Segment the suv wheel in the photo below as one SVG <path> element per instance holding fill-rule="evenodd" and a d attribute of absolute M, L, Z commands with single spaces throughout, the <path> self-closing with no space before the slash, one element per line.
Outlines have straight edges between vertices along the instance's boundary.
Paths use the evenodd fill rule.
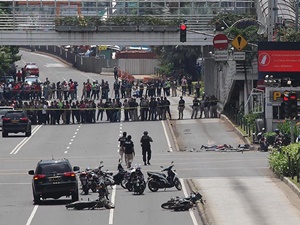
<path fill-rule="evenodd" d="M 27 131 L 29 132 L 25 132 L 25 136 L 28 137 L 32 136 L 31 135 L 31 130 Z"/>
<path fill-rule="evenodd" d="M 8 133 L 3 131 L 2 132 L 2 137 L 8 137 Z"/>
<path fill-rule="evenodd" d="M 33 192 L 34 202 L 35 206 L 36 205 L 41 203 L 40 197 Z"/>
<path fill-rule="evenodd" d="M 78 189 L 77 190 L 73 192 L 71 198 L 72 196 L 72 201 L 74 202 L 79 200 L 79 196 Z"/>

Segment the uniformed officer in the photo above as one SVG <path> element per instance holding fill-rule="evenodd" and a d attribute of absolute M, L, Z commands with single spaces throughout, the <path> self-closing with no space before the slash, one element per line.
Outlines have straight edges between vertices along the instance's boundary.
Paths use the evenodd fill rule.
<path fill-rule="evenodd" d="M 153 142 L 152 138 L 149 135 L 148 137 L 148 132 L 146 131 L 144 131 L 143 136 L 142 136 L 140 141 L 142 149 L 142 153 L 143 157 L 144 165 L 150 165 L 151 155 L 151 146 L 150 142 Z"/>

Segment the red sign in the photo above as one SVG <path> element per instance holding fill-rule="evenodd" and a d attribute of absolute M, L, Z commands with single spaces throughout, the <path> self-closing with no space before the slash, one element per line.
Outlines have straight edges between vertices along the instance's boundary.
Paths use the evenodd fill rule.
<path fill-rule="evenodd" d="M 300 51 L 298 50 L 260 50 L 258 53 L 258 68 L 259 72 L 299 72 L 300 70 Z"/>
<path fill-rule="evenodd" d="M 215 48 L 220 49 L 226 49 L 228 46 L 228 39 L 226 35 L 222 34 L 217 34 L 213 39 L 213 44 Z"/>

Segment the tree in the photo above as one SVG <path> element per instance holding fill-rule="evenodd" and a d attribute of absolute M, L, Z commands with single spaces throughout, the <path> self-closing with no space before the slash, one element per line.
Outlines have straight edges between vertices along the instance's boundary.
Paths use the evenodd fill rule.
<path fill-rule="evenodd" d="M 19 53 L 19 46 L 0 46 L 0 76 L 11 73 L 14 68 L 12 67 L 13 63 L 21 59 L 21 56 L 16 55 Z M 0 3 L 0 15 L 6 14 L 10 13 L 10 10 L 8 6 L 9 6 L 13 3 L 9 2 L 7 3 Z"/>

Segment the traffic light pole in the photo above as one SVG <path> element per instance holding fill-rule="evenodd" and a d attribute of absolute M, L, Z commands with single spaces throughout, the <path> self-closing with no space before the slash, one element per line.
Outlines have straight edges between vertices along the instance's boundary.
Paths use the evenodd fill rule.
<path fill-rule="evenodd" d="M 295 121 L 296 120 L 292 119 L 290 121 L 290 131 L 291 139 L 291 143 L 294 143 L 295 138 L 294 135 Z"/>

